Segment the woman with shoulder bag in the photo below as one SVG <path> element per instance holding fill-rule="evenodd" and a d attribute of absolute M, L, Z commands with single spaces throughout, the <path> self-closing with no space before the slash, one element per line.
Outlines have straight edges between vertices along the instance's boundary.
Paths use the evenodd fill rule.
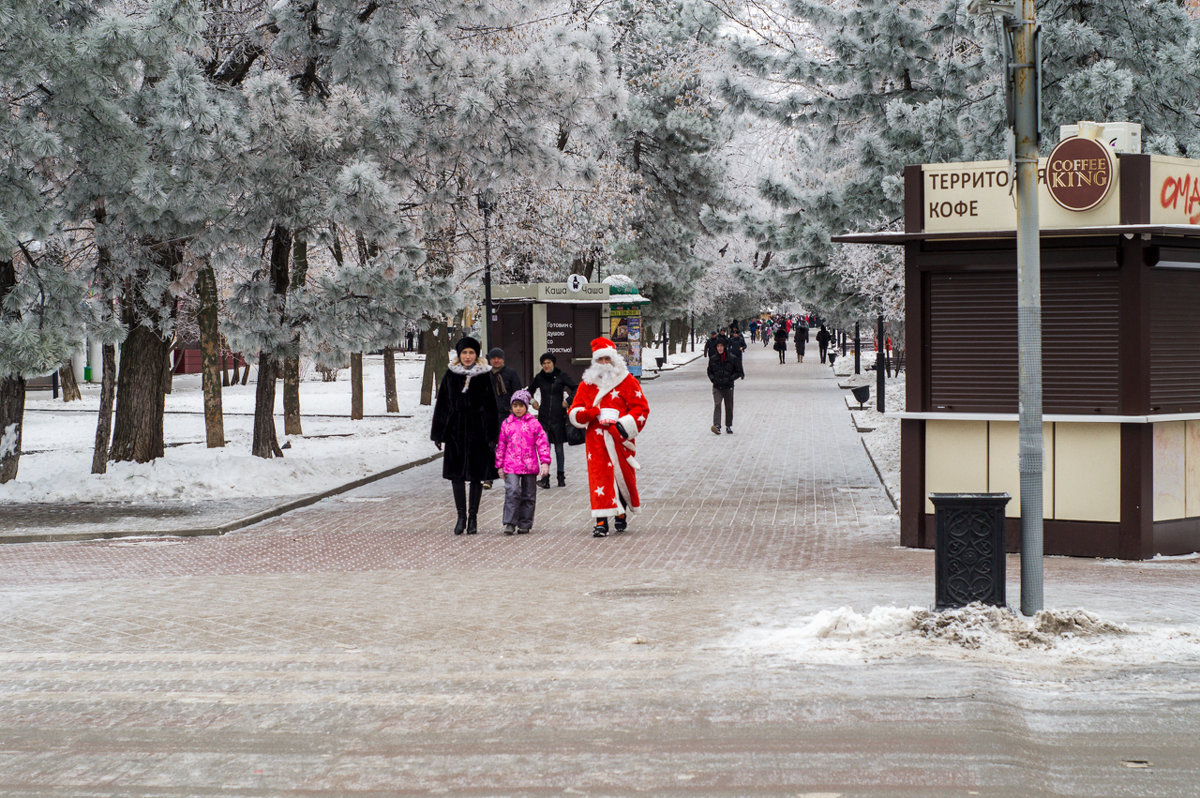
<path fill-rule="evenodd" d="M 564 444 L 569 443 L 566 419 L 566 411 L 577 388 L 578 384 L 571 376 L 557 367 L 555 354 L 547 352 L 540 357 L 541 369 L 535 376 L 527 389 L 531 395 L 537 397 L 532 406 L 538 413 L 538 420 L 546 432 L 548 439 L 554 450 L 557 469 L 557 486 L 565 487 Z M 550 488 L 548 475 L 539 480 L 538 485 L 543 488 Z"/>

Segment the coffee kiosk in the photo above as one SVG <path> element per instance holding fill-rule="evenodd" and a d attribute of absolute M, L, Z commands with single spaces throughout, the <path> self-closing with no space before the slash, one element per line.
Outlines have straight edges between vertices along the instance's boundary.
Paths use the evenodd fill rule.
<path fill-rule="evenodd" d="M 650 301 L 631 286 L 622 284 L 590 283 L 575 275 L 570 281 L 562 283 L 513 284 L 494 286 L 492 291 L 495 319 L 492 326 L 495 345 L 505 350 L 507 364 L 513 366 L 524 379 L 530 379 L 539 366 L 535 359 L 545 352 L 554 353 L 559 367 L 577 379 L 591 362 L 591 341 L 601 335 L 612 337 L 619 351 L 626 357 L 631 372 L 640 377 L 641 363 L 641 306 Z"/>
<path fill-rule="evenodd" d="M 1045 553 L 1137 559 L 1200 551 L 1200 161 L 1119 151 L 1121 142 L 1099 126 L 1098 136 L 1069 136 L 1039 168 L 1042 311 Z M 901 418 L 901 543 L 907 546 L 932 547 L 935 521 L 929 493 L 1009 492 L 1005 533 L 1010 551 L 1019 545 L 1017 279 L 1013 180 L 1008 161 L 916 165 L 905 169 L 905 231 L 836 236 L 836 241 L 904 246 L 907 342 L 906 405 Z"/>

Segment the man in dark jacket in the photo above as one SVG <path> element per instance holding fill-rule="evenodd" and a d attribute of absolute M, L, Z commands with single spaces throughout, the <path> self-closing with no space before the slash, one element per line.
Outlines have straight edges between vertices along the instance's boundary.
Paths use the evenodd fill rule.
<path fill-rule="evenodd" d="M 502 423 L 511 412 L 511 398 L 514 392 L 522 388 L 523 383 L 515 370 L 505 365 L 505 353 L 500 347 L 494 347 L 486 354 L 491 370 L 489 375 L 496 397 L 498 419 Z M 490 480 L 483 483 L 484 488 L 491 488 L 492 484 Z"/>
<path fill-rule="evenodd" d="M 706 357 L 711 357 L 715 352 L 715 347 L 718 341 L 719 336 L 717 331 L 711 331 L 708 339 L 705 343 L 704 353 Z"/>
<path fill-rule="evenodd" d="M 741 332 L 737 328 L 733 328 L 728 337 L 728 343 L 727 348 L 731 354 L 741 357 L 747 347 L 745 339 Z"/>
<path fill-rule="evenodd" d="M 727 434 L 732 434 L 733 402 L 734 384 L 737 379 L 744 379 L 745 375 L 741 359 L 736 354 L 726 351 L 726 343 L 721 339 L 716 345 L 716 351 L 709 360 L 708 375 L 713 387 L 714 410 L 711 431 L 715 434 L 721 434 L 720 422 L 722 402 L 725 408 L 725 425 Z"/>
<path fill-rule="evenodd" d="M 501 422 L 510 414 L 511 396 L 517 390 L 521 389 L 523 385 L 516 371 L 506 365 L 504 350 L 498 347 L 493 347 L 487 354 L 487 359 L 491 369 L 490 377 L 496 397 L 498 416 Z"/>
<path fill-rule="evenodd" d="M 819 351 L 820 361 L 822 364 L 826 363 L 828 351 L 828 347 L 832 338 L 831 334 L 823 323 L 815 336 L 819 347 Z"/>

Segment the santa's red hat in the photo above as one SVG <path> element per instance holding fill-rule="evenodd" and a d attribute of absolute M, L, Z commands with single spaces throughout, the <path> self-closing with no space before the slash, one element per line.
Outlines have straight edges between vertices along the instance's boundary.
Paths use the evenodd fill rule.
<path fill-rule="evenodd" d="M 622 360 L 622 359 L 613 341 L 606 337 L 602 336 L 591 340 L 592 358 L 594 364 L 600 357 L 609 356 L 615 363 Z"/>

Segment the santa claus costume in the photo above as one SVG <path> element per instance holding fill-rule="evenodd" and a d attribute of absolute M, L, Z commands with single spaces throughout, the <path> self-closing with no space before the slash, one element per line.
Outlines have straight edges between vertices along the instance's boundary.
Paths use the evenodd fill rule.
<path fill-rule="evenodd" d="M 646 423 L 649 407 L 639 382 L 629 372 L 625 362 L 610 339 L 601 337 L 591 341 L 592 365 L 585 371 L 568 413 L 568 419 L 572 425 L 586 431 L 585 441 L 591 510 L 595 523 L 593 534 L 597 537 L 608 536 L 608 518 L 614 517 L 616 532 L 626 529 L 626 513 L 635 513 L 641 508 L 635 475 L 640 466 L 637 461 L 635 439 Z"/>

